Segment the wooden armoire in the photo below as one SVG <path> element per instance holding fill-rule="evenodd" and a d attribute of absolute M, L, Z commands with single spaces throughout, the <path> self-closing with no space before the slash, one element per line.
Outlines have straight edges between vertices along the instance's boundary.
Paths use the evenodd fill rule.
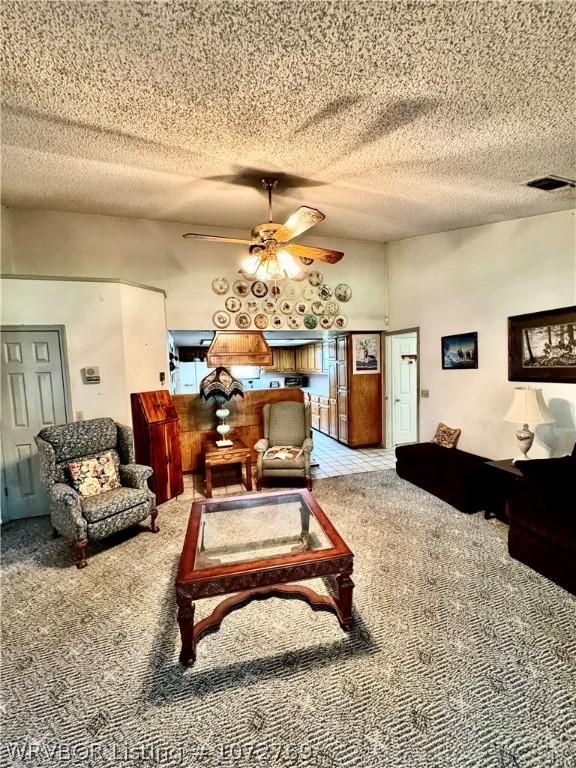
<path fill-rule="evenodd" d="M 160 504 L 183 492 L 182 458 L 179 419 L 170 394 L 167 390 L 131 393 L 131 402 L 136 462 L 153 467 L 153 474 L 149 481 L 151 488 L 156 495 L 156 503 Z"/>
<path fill-rule="evenodd" d="M 380 445 L 382 440 L 382 382 L 381 374 L 361 374 L 353 372 L 353 355 L 352 350 L 353 334 L 344 334 L 328 342 L 329 405 L 329 434 L 341 442 L 352 447 Z"/>

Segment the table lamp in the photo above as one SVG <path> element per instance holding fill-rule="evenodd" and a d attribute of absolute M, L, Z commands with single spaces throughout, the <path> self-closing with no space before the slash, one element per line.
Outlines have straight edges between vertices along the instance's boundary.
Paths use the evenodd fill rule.
<path fill-rule="evenodd" d="M 226 437 L 230 429 L 230 425 L 225 422 L 230 412 L 224 404 L 228 401 L 235 395 L 239 395 L 243 398 L 243 386 L 241 382 L 233 377 L 229 371 L 224 367 L 220 366 L 206 376 L 200 383 L 200 393 L 206 401 L 213 397 L 217 404 L 216 415 L 222 422 L 215 427 L 222 439 L 216 441 L 216 445 L 221 448 L 232 446 L 234 442 Z"/>
<path fill-rule="evenodd" d="M 522 424 L 522 429 L 518 430 L 516 434 L 521 455 L 517 457 L 512 461 L 528 459 L 527 454 L 533 444 L 534 434 L 529 428 L 529 423 L 533 425 L 551 423 L 556 420 L 550 413 L 543 398 L 541 389 L 533 389 L 527 388 L 515 388 L 512 402 L 509 409 L 503 418 L 504 420 Z"/>

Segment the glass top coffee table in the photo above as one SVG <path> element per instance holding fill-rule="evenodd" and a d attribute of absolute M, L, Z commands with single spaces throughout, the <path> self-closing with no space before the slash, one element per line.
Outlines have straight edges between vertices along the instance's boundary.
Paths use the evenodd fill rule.
<path fill-rule="evenodd" d="M 195 661 L 197 643 L 203 635 L 218 629 L 226 614 L 254 600 L 272 596 L 304 599 L 315 610 L 333 611 L 345 632 L 352 629 L 353 555 L 318 504 L 307 490 L 298 489 L 198 501 L 193 504 L 181 557 L 176 583 L 178 618 L 182 643 L 180 662 L 190 667 Z M 290 583 L 320 577 L 335 576 L 338 596 L 322 595 L 303 585 Z M 194 624 L 195 601 L 200 599 L 234 593 L 220 603 L 208 617 Z"/>

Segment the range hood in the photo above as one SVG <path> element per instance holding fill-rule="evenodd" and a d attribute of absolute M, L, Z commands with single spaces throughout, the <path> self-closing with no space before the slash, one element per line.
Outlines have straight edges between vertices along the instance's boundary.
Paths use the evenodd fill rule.
<path fill-rule="evenodd" d="M 209 367 L 239 365 L 273 365 L 272 352 L 262 332 L 217 331 L 209 347 L 206 360 Z"/>

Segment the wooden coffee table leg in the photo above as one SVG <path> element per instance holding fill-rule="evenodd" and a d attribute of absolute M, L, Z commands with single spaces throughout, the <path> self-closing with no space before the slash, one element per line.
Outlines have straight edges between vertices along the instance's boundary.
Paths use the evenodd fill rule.
<path fill-rule="evenodd" d="M 246 460 L 246 490 L 251 491 L 253 487 L 252 484 L 252 466 L 251 459 L 249 456 Z"/>
<path fill-rule="evenodd" d="M 176 596 L 178 608 L 178 621 L 182 644 L 179 658 L 181 663 L 186 666 L 192 666 L 196 658 L 194 630 L 194 624 L 195 604 L 191 599 L 177 592 Z"/>
<path fill-rule="evenodd" d="M 207 464 L 205 466 L 205 486 L 206 498 L 212 498 L 212 472 L 211 465 Z"/>
<path fill-rule="evenodd" d="M 337 575 L 338 592 L 338 598 L 337 602 L 340 614 L 339 618 L 342 629 L 349 631 L 353 628 L 354 624 L 352 613 L 352 596 L 354 587 L 354 583 L 351 578 L 351 572 Z"/>

